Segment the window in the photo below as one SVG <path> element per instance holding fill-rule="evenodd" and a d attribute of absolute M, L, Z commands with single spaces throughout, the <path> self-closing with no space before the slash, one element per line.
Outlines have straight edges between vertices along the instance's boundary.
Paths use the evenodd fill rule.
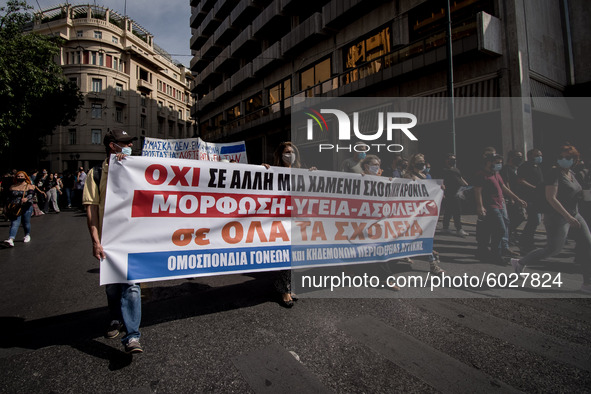
<path fill-rule="evenodd" d="M 104 63 L 103 61 L 104 57 L 103 53 L 98 53 L 98 65 L 103 67 Z"/>
<path fill-rule="evenodd" d="M 77 38 L 82 38 L 83 36 L 83 32 L 82 30 L 78 30 L 77 32 L 76 30 L 76 34 Z"/>
<path fill-rule="evenodd" d="M 118 63 L 119 59 L 115 57 L 113 59 L 113 69 L 118 70 Z"/>
<path fill-rule="evenodd" d="M 178 119 L 181 119 L 182 121 L 183 117 L 183 113 L 182 109 L 179 109 L 178 112 Z"/>
<path fill-rule="evenodd" d="M 91 107 L 91 117 L 95 119 L 101 119 L 102 117 L 102 106 L 101 104 L 93 103 Z"/>
<path fill-rule="evenodd" d="M 344 59 L 345 69 L 355 68 L 360 64 L 373 60 L 385 54 L 390 53 L 392 49 L 390 31 L 390 27 L 387 27 L 367 38 L 349 47 L 344 52 Z"/>
<path fill-rule="evenodd" d="M 328 58 L 307 69 L 300 73 L 300 78 L 301 90 L 307 89 L 315 85 L 325 81 L 331 78 L 331 63 L 330 58 Z"/>
<path fill-rule="evenodd" d="M 149 82 L 150 82 L 149 76 L 149 72 L 146 70 L 140 67 L 139 70 L 139 79 Z"/>
<path fill-rule="evenodd" d="M 120 60 L 119 63 L 119 71 L 122 72 L 124 71 L 125 66 L 125 62 Z"/>
<path fill-rule="evenodd" d="M 163 134 L 164 130 L 164 119 L 160 117 L 158 117 L 158 132 L 159 134 Z"/>
<path fill-rule="evenodd" d="M 92 80 L 92 92 L 96 92 L 97 93 L 102 92 L 102 79 L 94 78 Z"/>
<path fill-rule="evenodd" d="M 190 110 L 186 110 L 186 119 L 189 120 L 190 120 Z"/>
<path fill-rule="evenodd" d="M 229 123 L 235 120 L 240 117 L 241 113 L 240 112 L 240 105 L 235 105 L 235 106 L 227 110 L 227 118 Z"/>
<path fill-rule="evenodd" d="M 97 64 L 96 53 L 97 52 L 90 52 L 91 56 L 91 60 L 90 64 L 95 65 Z"/>
<path fill-rule="evenodd" d="M 118 44 L 119 40 L 118 41 L 118 37 L 112 36 L 112 42 L 116 44 Z"/>
<path fill-rule="evenodd" d="M 101 129 L 92 129 L 91 132 L 91 143 L 99 145 L 102 144 L 101 131 Z"/>
<path fill-rule="evenodd" d="M 146 128 L 146 117 L 145 115 L 141 115 L 140 120 L 140 127 L 142 128 Z"/>
<path fill-rule="evenodd" d="M 141 105 L 145 107 L 146 105 L 146 96 L 145 94 L 141 94 Z"/>
<path fill-rule="evenodd" d="M 217 115 L 213 118 L 213 123 L 214 127 L 221 127 L 223 122 L 223 114 L 221 113 Z"/>
<path fill-rule="evenodd" d="M 100 31 L 94 31 L 94 38 L 97 39 L 102 39 L 102 32 Z"/>
<path fill-rule="evenodd" d="M 288 78 L 281 82 L 269 88 L 269 104 L 274 104 L 286 99 L 291 96 L 291 79 Z"/>
<path fill-rule="evenodd" d="M 72 145 L 76 145 L 76 129 L 69 129 L 69 144 Z"/>
<path fill-rule="evenodd" d="M 162 101 L 158 101 L 157 104 L 158 110 L 162 110 L 163 106 L 163 102 Z"/>
<path fill-rule="evenodd" d="M 123 109 L 121 107 L 117 107 L 116 110 L 116 121 L 120 123 L 124 122 L 123 121 Z"/>
<path fill-rule="evenodd" d="M 248 114 L 253 112 L 259 109 L 263 106 L 262 101 L 262 93 L 258 93 L 245 101 L 245 112 Z"/>
<path fill-rule="evenodd" d="M 115 88 L 116 96 L 122 97 L 123 85 L 119 83 L 118 83 L 117 82 Z"/>
<path fill-rule="evenodd" d="M 74 52 L 73 57 L 73 64 L 79 64 L 81 63 L 81 59 L 80 52 L 76 51 L 78 52 Z"/>

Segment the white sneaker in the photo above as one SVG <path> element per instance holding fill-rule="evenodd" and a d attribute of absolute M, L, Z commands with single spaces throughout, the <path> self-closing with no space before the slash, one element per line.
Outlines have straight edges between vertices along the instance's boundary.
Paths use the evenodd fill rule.
<path fill-rule="evenodd" d="M 470 234 L 468 233 L 462 229 L 460 229 L 456 231 L 456 235 L 463 238 L 464 237 L 468 236 Z"/>
<path fill-rule="evenodd" d="M 24 239 L 23 240 L 24 243 L 27 243 L 31 241 L 31 239 L 30 235 L 25 235 Z"/>
<path fill-rule="evenodd" d="M 12 238 L 10 238 L 4 241 L 5 246 L 6 244 L 9 247 L 14 247 L 14 242 Z"/>
<path fill-rule="evenodd" d="M 519 259 L 515 258 L 511 258 L 510 261 L 515 273 L 519 275 L 520 274 L 522 273 L 525 267 L 519 263 Z"/>

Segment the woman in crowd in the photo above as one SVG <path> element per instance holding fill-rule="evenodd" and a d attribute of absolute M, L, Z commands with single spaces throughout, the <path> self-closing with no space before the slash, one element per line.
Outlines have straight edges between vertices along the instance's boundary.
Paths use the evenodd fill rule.
<path fill-rule="evenodd" d="M 56 213 L 60 213 L 58 202 L 58 192 L 61 196 L 61 188 L 60 186 L 61 182 L 58 177 L 57 178 L 52 172 L 49 176 L 49 179 L 47 183 L 47 197 L 44 211 L 48 212 L 50 203 Z"/>
<path fill-rule="evenodd" d="M 420 153 L 417 153 L 410 157 L 408 170 L 405 177 L 415 180 L 422 180 L 429 179 L 424 171 L 426 167 L 426 163 L 424 155 Z M 431 255 L 429 255 L 430 269 L 431 274 L 440 275 L 445 272 L 440 268 L 439 263 L 439 255 L 434 249 Z"/>
<path fill-rule="evenodd" d="M 586 293 L 591 293 L 591 235 L 588 225 L 583 217 L 578 213 L 578 202 L 582 193 L 582 187 L 576 179 L 572 169 L 577 163 L 580 156 L 576 148 L 571 145 L 565 145 L 560 148 L 556 164 L 545 178 L 545 196 L 549 206 L 544 216 L 544 221 L 547 237 L 547 244 L 545 248 L 536 249 L 520 259 L 515 258 L 511 259 L 511 263 L 516 273 L 520 274 L 527 265 L 555 255 L 561 252 L 570 230 L 574 230 L 577 234 L 578 252 L 574 259 L 583 266 L 583 283 L 580 290 Z"/>
<path fill-rule="evenodd" d="M 292 142 L 283 142 L 279 144 L 274 153 L 273 161 L 273 165 L 288 168 L 301 168 L 300 156 L 298 148 Z M 293 307 L 294 301 L 298 299 L 291 292 L 291 274 L 290 270 L 283 270 L 278 271 L 278 275 L 275 281 L 275 288 L 281 295 L 281 305 L 287 308 Z M 264 166 L 268 168 L 268 164 Z"/>
<path fill-rule="evenodd" d="M 13 185 L 9 187 L 9 203 L 22 204 L 21 214 L 11 221 L 9 233 L 9 238 L 4 242 L 6 246 L 13 247 L 14 245 L 14 240 L 16 237 L 18 229 L 22 223 L 24 230 L 24 237 L 23 242 L 28 243 L 31 239 L 30 235 L 31 229 L 30 223 L 31 215 L 33 210 L 32 201 L 34 194 L 35 188 L 27 174 L 24 171 L 20 171 L 15 174 Z"/>

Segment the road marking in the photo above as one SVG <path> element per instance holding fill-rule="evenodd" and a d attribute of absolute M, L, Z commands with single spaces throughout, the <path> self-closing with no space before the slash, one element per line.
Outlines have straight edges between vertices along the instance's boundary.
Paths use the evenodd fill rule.
<path fill-rule="evenodd" d="M 439 391 L 454 393 L 495 392 L 519 392 L 509 385 L 459 361 L 448 355 L 423 343 L 415 338 L 382 322 L 372 316 L 364 316 L 352 320 L 341 322 L 337 326 L 349 335 Z"/>
<path fill-rule="evenodd" d="M 329 393 L 331 392 L 324 387 L 318 378 L 295 359 L 293 355 L 279 345 L 270 345 L 270 346 L 242 355 L 233 358 L 232 361 L 254 392 L 259 393 Z"/>
<path fill-rule="evenodd" d="M 551 359 L 574 366 L 580 369 L 591 371 L 590 349 L 578 344 L 569 343 L 564 340 L 553 337 L 519 325 L 510 321 L 487 314 L 467 306 L 458 304 L 451 301 L 431 300 L 416 300 L 415 305 L 472 329 Z"/>

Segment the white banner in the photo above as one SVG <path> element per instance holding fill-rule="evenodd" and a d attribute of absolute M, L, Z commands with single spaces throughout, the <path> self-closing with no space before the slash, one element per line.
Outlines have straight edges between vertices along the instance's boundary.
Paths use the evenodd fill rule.
<path fill-rule="evenodd" d="M 224 160 L 247 164 L 248 163 L 244 141 L 229 143 L 212 143 L 206 142 L 199 138 L 175 139 L 162 139 L 146 137 L 142 149 L 142 156 L 149 157 L 192 159 L 197 160 L 220 161 Z"/>
<path fill-rule="evenodd" d="M 113 156 L 110 162 L 102 242 L 107 257 L 101 263 L 100 284 L 150 281 L 236 273 L 384 261 L 402 257 L 428 254 L 432 252 L 433 239 L 443 193 L 439 181 L 417 181 L 323 171 L 313 171 L 216 162 L 128 157 L 119 163 Z"/>

